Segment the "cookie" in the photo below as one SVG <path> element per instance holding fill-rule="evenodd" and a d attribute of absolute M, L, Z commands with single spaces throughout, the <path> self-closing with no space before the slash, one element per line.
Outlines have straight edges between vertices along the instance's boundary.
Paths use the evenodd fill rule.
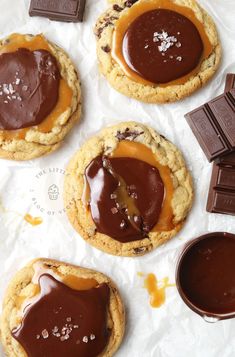
<path fill-rule="evenodd" d="M 176 101 L 188 96 L 201 87 L 213 76 L 220 62 L 221 54 L 221 47 L 214 22 L 204 9 L 199 6 L 195 0 L 128 0 L 130 1 L 121 0 L 117 1 L 110 1 L 113 5 L 103 14 L 99 18 L 95 26 L 95 33 L 97 41 L 97 53 L 100 71 L 114 88 L 123 94 L 141 101 L 151 103 L 164 103 Z"/>
<path fill-rule="evenodd" d="M 169 240 L 180 230 L 192 205 L 193 195 L 193 188 L 191 176 L 187 169 L 181 153 L 172 143 L 149 127 L 135 122 L 126 122 L 103 129 L 98 135 L 87 141 L 71 160 L 68 166 L 65 180 L 64 197 L 66 212 L 72 225 L 88 243 L 110 254 L 121 256 L 139 256 L 148 252 Z"/>
<path fill-rule="evenodd" d="M 49 41 L 42 35 L 28 35 L 14 34 L 0 41 L 0 154 L 1 158 L 16 160 L 29 160 L 52 152 L 60 146 L 65 136 L 80 118 L 81 114 L 81 91 L 78 74 L 72 62 L 66 53 L 61 48 Z"/>
<path fill-rule="evenodd" d="M 57 261 L 40 258 L 32 261 L 17 273 L 11 281 L 5 294 L 0 325 L 1 339 L 6 355 L 10 357 L 37 356 L 53 356 L 62 357 L 67 356 L 74 357 L 81 356 L 86 357 L 90 356 L 111 357 L 119 347 L 123 337 L 125 326 L 125 314 L 123 304 L 117 289 L 113 282 L 107 277 L 99 272 Z"/>

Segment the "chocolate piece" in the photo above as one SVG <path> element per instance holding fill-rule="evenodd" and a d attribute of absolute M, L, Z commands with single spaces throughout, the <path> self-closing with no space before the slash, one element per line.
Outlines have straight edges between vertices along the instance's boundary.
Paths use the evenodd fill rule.
<path fill-rule="evenodd" d="M 118 131 L 116 135 L 116 137 L 119 141 L 126 140 L 131 140 L 129 141 L 135 140 L 138 136 L 143 134 L 145 132 L 141 131 L 143 132 L 132 131 L 128 128 L 126 128 L 126 130 L 122 132 Z"/>
<path fill-rule="evenodd" d="M 205 235 L 194 240 L 187 244 L 182 253 L 178 263 L 176 277 L 177 287 L 181 296 L 188 306 L 196 312 L 203 316 L 212 316 L 221 319 L 235 316 L 235 264 L 235 235 L 227 233 L 216 232 Z"/>
<path fill-rule="evenodd" d="M 107 158 L 100 156 L 94 159 L 86 169 L 85 173 L 86 179 L 90 188 L 90 208 L 92 217 L 96 225 L 98 232 L 103 233 L 121 242 L 129 242 L 143 239 L 154 226 L 157 222 L 161 211 L 164 194 L 164 185 L 157 169 L 143 161 L 127 157 L 117 158 Z"/>
<path fill-rule="evenodd" d="M 95 288 L 80 291 L 74 290 L 47 274 L 42 274 L 39 279 L 40 291 L 39 298 L 25 308 L 22 322 L 19 328 L 13 330 L 12 335 L 22 346 L 29 357 L 55 356 L 60 357 L 68 356 L 73 357 L 83 356 L 84 357 L 95 357 L 101 354 L 108 343 L 109 337 L 109 333 L 107 325 L 107 310 L 109 305 L 110 291 L 107 284 L 102 284 Z"/>
<path fill-rule="evenodd" d="M 214 163 L 212 173 L 209 191 L 207 205 L 207 211 L 213 213 L 221 213 L 226 214 L 235 215 L 235 153 L 226 156 L 221 160 L 219 164 Z"/>
<path fill-rule="evenodd" d="M 232 89 L 233 88 L 235 88 L 235 74 L 231 73 L 229 73 L 228 75 L 227 73 L 226 79 L 225 88 L 224 92 L 226 92 Z"/>
<path fill-rule="evenodd" d="M 64 22 L 82 22 L 84 13 L 86 0 L 31 0 L 29 12 L 29 16 L 40 16 L 49 18 L 50 20 L 54 20 Z"/>
<path fill-rule="evenodd" d="M 225 154 L 229 153 L 235 149 L 235 89 L 231 89 L 231 90 L 217 97 L 200 107 L 185 115 L 186 119 L 198 141 L 208 160 L 212 161 Z"/>
<path fill-rule="evenodd" d="M 203 43 L 197 28 L 187 17 L 175 11 L 164 9 L 156 9 L 144 13 L 133 21 L 127 30 L 123 42 L 123 53 L 125 60 L 129 67 L 143 78 L 153 83 L 166 83 L 180 78 L 189 73 L 196 68 L 200 61 L 203 53 Z"/>
<path fill-rule="evenodd" d="M 44 50 L 29 51 L 29 49 L 21 48 L 15 52 L 4 53 L 0 55 L 0 129 L 9 130 L 21 129 L 39 124 L 49 115 L 56 105 L 58 101 L 60 78 L 60 74 L 56 59 L 48 51 Z"/>

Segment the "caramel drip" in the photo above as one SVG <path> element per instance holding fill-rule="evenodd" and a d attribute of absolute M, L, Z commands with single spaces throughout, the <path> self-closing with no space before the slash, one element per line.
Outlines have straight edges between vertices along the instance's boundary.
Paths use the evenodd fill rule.
<path fill-rule="evenodd" d="M 43 221 L 41 217 L 34 217 L 29 214 L 25 214 L 24 219 L 27 222 L 33 226 L 35 226 L 40 225 Z"/>
<path fill-rule="evenodd" d="M 144 281 L 144 286 L 147 290 L 150 296 L 150 305 L 154 308 L 158 308 L 162 306 L 165 302 L 166 298 L 166 288 L 176 286 L 173 284 L 169 284 L 169 279 L 170 278 L 166 277 L 160 281 L 159 282 L 157 278 L 154 273 L 149 273 L 146 277 Z"/>
<path fill-rule="evenodd" d="M 125 157 L 134 158 L 145 162 L 157 168 L 158 169 L 165 188 L 165 195 L 160 216 L 158 221 L 154 228 L 150 232 L 161 231 L 169 231 L 175 228 L 175 226 L 173 223 L 173 213 L 171 205 L 172 200 L 173 196 L 174 190 L 170 169 L 166 166 L 161 165 L 156 159 L 152 151 L 146 146 L 140 143 L 123 140 L 118 145 L 116 149 L 112 152 L 111 156 L 112 158 L 119 157 Z"/>
<path fill-rule="evenodd" d="M 138 2 L 135 4 L 116 22 L 113 36 L 112 51 L 112 56 L 115 61 L 119 64 L 127 76 L 131 79 L 142 84 L 147 85 L 162 87 L 170 86 L 175 85 L 179 85 L 183 84 L 189 80 L 189 78 L 197 74 L 201 66 L 201 63 L 212 53 L 213 47 L 209 40 L 204 28 L 203 24 L 197 19 L 193 11 L 189 8 L 185 6 L 180 6 L 169 0 L 151 0 L 144 2 Z M 179 13 L 183 15 L 189 19 L 196 27 L 201 37 L 204 47 L 203 54 L 201 60 L 196 68 L 192 71 L 186 75 L 180 78 L 165 84 L 156 84 L 144 79 L 131 69 L 126 62 L 124 58 L 122 49 L 123 45 L 123 40 L 126 32 L 131 23 L 137 18 L 144 13 L 156 9 L 166 9 L 174 11 Z"/>
<path fill-rule="evenodd" d="M 135 200 L 128 194 L 128 190 L 127 185 L 125 181 L 121 176 L 114 172 L 109 161 L 110 160 L 104 159 L 103 162 L 104 162 L 104 166 L 110 173 L 118 182 L 118 186 L 116 190 L 114 191 L 115 199 L 119 209 L 126 209 L 127 213 L 128 219 L 132 225 L 133 226 L 138 229 L 136 223 L 135 225 L 134 217 L 140 215 L 140 213 L 135 203 Z"/>
<path fill-rule="evenodd" d="M 60 82 L 58 103 L 53 110 L 42 123 L 36 126 L 17 130 L 0 130 L 0 139 L 7 140 L 20 139 L 24 139 L 28 131 L 33 128 L 40 132 L 45 133 L 50 132 L 59 116 L 67 110 L 70 107 L 72 98 L 72 91 L 66 81 L 62 77 Z M 29 40 L 26 40 L 24 35 L 17 34 L 13 34 L 9 37 L 9 41 L 0 48 L 0 54 L 4 53 L 17 51 L 20 48 L 25 48 L 31 51 L 40 50 L 44 49 L 51 53 L 54 57 L 54 54 L 50 47 L 42 35 L 38 35 Z"/>

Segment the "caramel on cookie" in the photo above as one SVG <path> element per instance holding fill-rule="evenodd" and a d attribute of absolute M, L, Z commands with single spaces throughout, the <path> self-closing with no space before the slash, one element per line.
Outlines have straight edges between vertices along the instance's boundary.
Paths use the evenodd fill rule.
<path fill-rule="evenodd" d="M 67 132 L 69 131 L 76 120 L 79 119 L 81 106 L 80 101 L 80 86 L 77 73 L 72 63 L 63 50 L 48 41 L 41 35 L 32 36 L 27 35 L 14 34 L 1 41 L 0 48 L 0 157 L 5 158 L 19 160 L 25 160 L 34 158 L 50 152 L 54 150 L 59 146 Z"/>
<path fill-rule="evenodd" d="M 27 357 L 55 356 L 62 357 L 68 356 L 73 357 L 81 356 L 85 357 L 96 356 L 111 357 L 120 345 L 124 331 L 125 317 L 122 302 L 115 286 L 107 277 L 97 272 L 56 261 L 44 259 L 37 259 L 18 272 L 11 282 L 5 297 L 0 327 L 2 342 L 7 356 L 24 357 L 26 352 Z"/>
<path fill-rule="evenodd" d="M 109 9 L 98 19 L 95 31 L 97 38 L 97 52 L 101 71 L 115 88 L 124 94 L 146 102 L 160 103 L 178 100 L 190 94 L 205 83 L 214 73 L 219 63 L 221 50 L 215 26 L 208 14 L 193 0 L 184 1 L 180 0 L 140 0 L 138 1 L 120 1 Z"/>
<path fill-rule="evenodd" d="M 129 122 L 105 129 L 97 136 L 87 142 L 72 159 L 68 167 L 69 174 L 65 180 L 65 207 L 71 223 L 87 242 L 104 251 L 114 255 L 135 256 L 144 254 L 171 238 L 180 230 L 191 207 L 193 195 L 192 183 L 191 178 L 181 154 L 171 143 L 148 127 L 134 122 Z"/>

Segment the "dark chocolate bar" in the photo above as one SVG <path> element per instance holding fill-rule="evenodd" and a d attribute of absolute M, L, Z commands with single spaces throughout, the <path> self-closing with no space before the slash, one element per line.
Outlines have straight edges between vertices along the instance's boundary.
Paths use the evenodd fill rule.
<path fill-rule="evenodd" d="M 233 88 L 235 88 L 235 74 L 231 73 L 228 73 L 226 77 L 225 89 L 224 92 L 226 92 L 232 89 Z"/>
<path fill-rule="evenodd" d="M 207 205 L 207 212 L 235 215 L 235 153 L 232 153 L 233 158 L 230 157 L 229 161 L 224 161 L 223 164 L 218 164 L 214 163 L 212 173 L 209 191 Z"/>
<path fill-rule="evenodd" d="M 46 17 L 52 20 L 60 21 L 65 22 L 81 22 L 83 19 L 83 15 L 84 13 L 86 0 L 31 0 L 29 12 L 29 16 L 39 16 Z"/>
<path fill-rule="evenodd" d="M 234 88 L 229 91 L 215 98 L 189 113 L 185 115 L 188 122 L 202 149 L 210 162 L 223 155 L 225 155 L 235 150 L 235 90 Z"/>
<path fill-rule="evenodd" d="M 229 154 L 221 157 L 217 159 L 213 166 L 207 204 L 207 211 L 213 213 L 220 213 L 232 215 L 235 215 L 235 151 Z M 235 87 L 235 74 L 228 74 L 226 77 L 225 92 L 230 90 Z"/>

